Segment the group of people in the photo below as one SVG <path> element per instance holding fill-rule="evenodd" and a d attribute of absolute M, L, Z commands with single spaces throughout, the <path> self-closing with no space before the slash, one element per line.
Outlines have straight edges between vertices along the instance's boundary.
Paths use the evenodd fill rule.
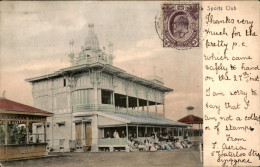
<path fill-rule="evenodd" d="M 117 130 L 114 130 L 113 135 L 112 137 L 111 136 L 110 132 L 108 131 L 106 132 L 105 137 L 106 138 L 121 138 L 125 138 L 126 136 L 124 131 L 121 131 L 121 132 L 120 136 Z"/>
<path fill-rule="evenodd" d="M 189 148 L 192 146 L 192 142 L 191 142 L 186 139 L 182 140 L 184 141 L 179 141 L 179 139 L 169 135 L 164 135 L 153 132 L 152 135 L 152 137 L 146 137 L 146 134 L 144 141 L 141 141 L 131 136 L 128 141 L 129 152 L 130 151 L 150 151 L 165 150 L 178 149 Z"/>

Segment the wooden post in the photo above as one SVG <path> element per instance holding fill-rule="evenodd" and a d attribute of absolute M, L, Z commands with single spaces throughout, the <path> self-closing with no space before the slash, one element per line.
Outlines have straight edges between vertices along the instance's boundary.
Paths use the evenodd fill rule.
<path fill-rule="evenodd" d="M 128 112 L 129 104 L 129 98 L 127 94 L 126 97 L 126 106 Z"/>
<path fill-rule="evenodd" d="M 157 101 L 155 104 L 155 111 L 157 115 Z"/>
<path fill-rule="evenodd" d="M 112 94 L 113 101 L 114 113 L 116 108 L 115 105 L 115 95 L 114 90 Z"/>
<path fill-rule="evenodd" d="M 26 133 L 27 145 L 29 142 L 29 118 L 27 116 L 26 125 Z"/>
<path fill-rule="evenodd" d="M 8 121 L 6 120 L 5 119 L 4 124 L 5 138 L 5 145 L 9 144 L 8 143 L 8 140 L 7 142 L 8 138 L 7 138 L 8 134 L 7 128 L 8 126 Z"/>
<path fill-rule="evenodd" d="M 128 129 L 128 125 L 126 123 L 126 138 L 128 139 L 129 138 Z"/>
<path fill-rule="evenodd" d="M 136 135 L 138 139 L 138 124 L 136 127 L 136 132 L 137 134 Z"/>

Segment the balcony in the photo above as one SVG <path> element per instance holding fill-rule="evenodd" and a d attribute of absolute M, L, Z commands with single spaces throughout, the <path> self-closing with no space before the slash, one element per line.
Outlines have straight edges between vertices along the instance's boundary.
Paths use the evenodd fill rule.
<path fill-rule="evenodd" d="M 114 105 L 108 104 L 97 104 L 99 105 L 91 104 L 82 104 L 84 105 L 79 105 L 73 106 L 73 112 L 81 112 L 96 111 L 100 111 L 113 112 L 122 114 L 126 114 L 136 116 L 150 117 L 155 118 L 162 118 L 165 116 L 161 113 L 147 112 L 148 111 L 138 110 L 130 108 L 115 107 Z"/>

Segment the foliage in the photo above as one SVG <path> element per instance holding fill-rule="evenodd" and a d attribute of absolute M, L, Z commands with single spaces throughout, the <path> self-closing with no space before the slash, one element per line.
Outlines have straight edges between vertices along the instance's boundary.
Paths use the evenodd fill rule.
<path fill-rule="evenodd" d="M 25 143 L 26 141 L 26 130 L 22 125 L 20 128 L 19 124 L 15 123 L 13 124 L 8 124 L 7 133 L 8 131 L 8 144 L 18 144 Z"/>

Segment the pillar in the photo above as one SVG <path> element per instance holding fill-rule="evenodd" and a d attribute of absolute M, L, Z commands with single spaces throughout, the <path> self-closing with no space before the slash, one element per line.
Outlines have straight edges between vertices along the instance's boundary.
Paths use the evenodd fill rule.
<path fill-rule="evenodd" d="M 128 139 L 129 138 L 128 129 L 128 125 L 126 123 L 126 138 Z"/>
<path fill-rule="evenodd" d="M 147 99 L 147 112 L 149 112 L 149 101 Z"/>
<path fill-rule="evenodd" d="M 98 150 L 98 129 L 97 120 L 98 122 L 97 116 L 99 115 L 93 115 L 91 123 L 92 137 L 91 151 L 93 152 L 97 152 Z"/>
<path fill-rule="evenodd" d="M 137 97 L 137 110 L 139 110 L 139 99 Z"/>
<path fill-rule="evenodd" d="M 155 112 L 157 115 L 157 101 L 155 104 Z"/>
<path fill-rule="evenodd" d="M 5 139 L 5 144 L 6 146 L 8 144 L 7 139 L 8 141 L 7 135 L 8 137 L 8 133 L 7 129 L 8 125 L 8 121 L 6 120 L 4 121 L 4 125 Z"/>
<path fill-rule="evenodd" d="M 138 124 L 136 127 L 137 139 L 138 137 Z"/>
<path fill-rule="evenodd" d="M 115 107 L 115 94 L 116 93 L 112 92 L 112 103 Z"/>
<path fill-rule="evenodd" d="M 112 103 L 114 107 L 114 113 L 116 108 L 115 105 L 115 94 L 116 93 L 112 92 L 112 99 L 113 99 Z"/>
<path fill-rule="evenodd" d="M 128 111 L 129 105 L 129 98 L 127 94 L 126 97 L 126 107 Z"/>

